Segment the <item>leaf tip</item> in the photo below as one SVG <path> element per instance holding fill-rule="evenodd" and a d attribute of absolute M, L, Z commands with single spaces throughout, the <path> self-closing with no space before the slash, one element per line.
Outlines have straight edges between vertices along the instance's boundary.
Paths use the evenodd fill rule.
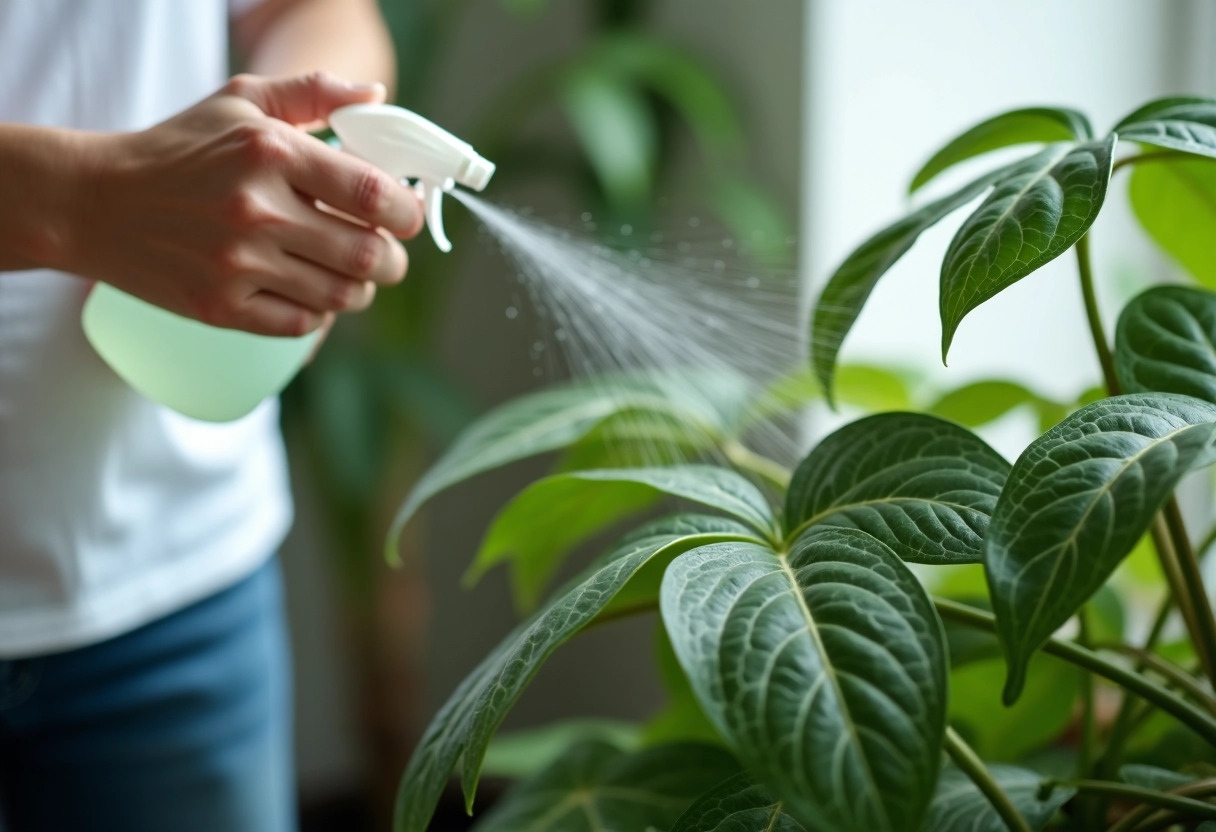
<path fill-rule="evenodd" d="M 1014 705 L 1021 694 L 1025 685 L 1026 677 L 1026 670 L 1024 662 L 1010 662 L 1008 674 L 1002 695 L 1002 701 L 1005 707 L 1010 707 Z"/>

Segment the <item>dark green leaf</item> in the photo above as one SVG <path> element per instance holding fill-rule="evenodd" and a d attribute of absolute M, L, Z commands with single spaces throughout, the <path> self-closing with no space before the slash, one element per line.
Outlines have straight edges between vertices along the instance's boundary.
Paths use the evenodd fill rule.
<path fill-rule="evenodd" d="M 1216 223 L 1216 161 L 1200 158 L 1181 158 L 1134 165 L 1129 184 L 1129 198 L 1136 218 L 1156 243 L 1170 255 L 1198 281 L 1208 287 L 1216 287 L 1216 248 L 1211 245 L 1211 232 Z"/>
<path fill-rule="evenodd" d="M 645 725 L 644 736 L 647 745 L 682 740 L 693 740 L 720 745 L 721 740 L 713 726 L 706 717 L 675 654 L 665 629 L 661 624 L 656 629 L 656 661 L 667 697 L 666 706 Z"/>
<path fill-rule="evenodd" d="M 1216 100 L 1194 97 L 1170 97 L 1153 101 L 1125 117 L 1114 129 L 1122 140 L 1149 144 L 1199 155 L 1216 156 Z"/>
<path fill-rule="evenodd" d="M 961 770 L 951 765 L 944 768 L 926 821 L 921 832 L 1008 832 L 1008 827 L 993 808 L 988 799 Z M 999 765 L 988 765 L 989 772 L 1033 831 L 1042 830 L 1056 813 L 1076 792 L 1072 788 L 1057 786 L 1042 800 L 1039 795 L 1042 778 L 1033 771 L 1013 766 Z"/>
<path fill-rule="evenodd" d="M 981 177 L 951 194 L 929 203 L 874 235 L 854 250 L 834 272 L 817 300 L 812 316 L 810 340 L 812 365 L 822 390 L 826 392 L 829 402 L 833 401 L 833 378 L 840 347 L 878 281 L 912 246 L 921 234 L 949 214 L 979 196 L 1006 172 L 1004 168 Z"/>
<path fill-rule="evenodd" d="M 636 574 L 653 559 L 665 562 L 691 547 L 724 540 L 748 540 L 752 534 L 748 528 L 726 518 L 686 515 L 661 520 L 640 529 L 617 549 L 577 577 L 528 620 L 519 626 L 463 681 L 433 719 L 416 748 L 399 786 L 395 828 L 400 832 L 424 832 L 456 761 L 462 760 L 462 781 L 467 801 L 471 806 L 486 748 L 497 727 L 549 655 L 593 619 Z"/>
<path fill-rule="evenodd" d="M 1060 108 L 1035 107 L 1006 112 L 979 123 L 956 138 L 940 150 L 918 171 L 909 187 L 909 193 L 913 193 L 944 170 L 963 161 L 1000 148 L 1027 143 L 1046 143 L 1068 140 L 1087 140 L 1092 138 L 1092 129 L 1086 117 L 1075 110 Z"/>
<path fill-rule="evenodd" d="M 1013 382 L 1000 380 L 988 380 L 971 383 L 948 392 L 927 408 L 927 412 L 954 421 L 971 428 L 975 428 L 996 420 L 1020 406 L 1039 403 L 1039 396 L 1022 385 Z"/>
<path fill-rule="evenodd" d="M 1129 764 L 1119 768 L 1119 778 L 1126 783 L 1144 788 L 1160 791 L 1169 791 L 1195 781 L 1195 777 L 1155 766 L 1140 764 Z"/>
<path fill-rule="evenodd" d="M 737 773 L 739 765 L 722 748 L 690 743 L 665 745 L 626 754 L 608 743 L 586 742 L 572 748 L 534 779 L 518 784 L 473 828 L 475 832 L 639 832 L 650 829 L 668 829 L 697 796 L 713 785 Z"/>
<path fill-rule="evenodd" d="M 639 725 L 625 721 L 591 718 L 564 720 L 546 724 L 536 728 L 515 731 L 495 736 L 486 751 L 482 767 L 483 776 L 517 779 L 535 776 L 549 766 L 574 744 L 589 741 L 606 742 L 624 750 L 634 750 L 642 746 L 642 733 Z"/>
<path fill-rule="evenodd" d="M 999 636 L 1009 667 L 1004 701 L 1013 703 L 1022 689 L 1028 661 L 1035 650 L 1103 584 L 1148 528 L 1157 511 L 1188 469 L 1211 462 L 1216 406 L 1189 397 L 1170 394 L 1136 394 L 1107 399 L 1080 409 L 1030 445 L 1015 464 L 988 527 L 984 555 Z"/>
<path fill-rule="evenodd" d="M 872 534 L 906 560 L 927 563 L 956 563 L 979 562 L 985 528 L 1009 470 L 1009 463 L 976 436 L 959 425 L 922 413 L 884 413 L 854 421 L 823 440 L 795 470 L 787 495 L 786 524 L 793 529 L 817 525 L 852 526 Z"/>
<path fill-rule="evenodd" d="M 944 361 L 958 325 L 970 311 L 1063 253 L 1083 235 L 1097 216 L 1104 200 L 1111 171 L 1114 135 L 1103 140 L 1081 144 L 1057 144 L 1006 170 L 987 198 L 962 225 L 947 250 L 941 270 L 940 310 L 943 329 L 942 350 Z"/>
<path fill-rule="evenodd" d="M 920 583 L 891 549 L 857 529 L 816 527 L 801 536 L 787 557 L 759 544 L 713 544 L 687 552 L 672 563 L 662 584 L 661 611 L 675 650 L 709 718 L 752 772 L 786 804 L 786 810 L 815 832 L 904 832 L 919 825 L 931 798 L 941 757 L 946 700 L 946 658 L 941 624 Z"/>
<path fill-rule="evenodd" d="M 1120 316 L 1115 339 L 1115 358 L 1120 383 L 1126 392 L 1165 392 L 1185 394 L 1216 404 L 1216 295 L 1208 291 L 1176 286 L 1163 286 L 1150 289 L 1133 299 L 1125 308 Z"/>
<path fill-rule="evenodd" d="M 775 832 L 806 832 L 806 828 L 792 817 L 784 813 L 782 803 L 748 774 L 740 774 L 718 785 L 703 795 L 681 816 L 670 832 Z"/>

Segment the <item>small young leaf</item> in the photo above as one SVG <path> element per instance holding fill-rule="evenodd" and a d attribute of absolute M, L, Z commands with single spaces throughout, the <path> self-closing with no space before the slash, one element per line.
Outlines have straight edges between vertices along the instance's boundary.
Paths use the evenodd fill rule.
<path fill-rule="evenodd" d="M 1216 224 L 1216 161 L 1203 158 L 1180 158 L 1167 161 L 1163 159 L 1134 166 L 1129 183 L 1129 199 L 1137 220 L 1158 245 L 1181 264 L 1197 280 L 1207 287 L 1216 287 L 1216 249 L 1211 244 L 1211 230 Z"/>
<path fill-rule="evenodd" d="M 780 832 L 807 832 L 807 828 L 783 811 L 783 804 L 749 774 L 744 773 L 727 780 L 704 794 L 680 817 L 671 832 Z"/>
<path fill-rule="evenodd" d="M 1130 114 L 1117 124 L 1114 130 L 1123 140 L 1149 144 L 1199 155 L 1216 156 L 1216 100 L 1196 97 L 1170 97 L 1153 101 Z"/>
<path fill-rule="evenodd" d="M 1149 289 L 1130 301 L 1120 315 L 1115 338 L 1115 360 L 1120 383 L 1125 392 L 1163 392 L 1187 394 L 1216 405 L 1216 293 L 1180 286 L 1161 286 Z"/>
<path fill-rule="evenodd" d="M 946 252 L 941 271 L 940 312 L 943 330 L 942 353 L 944 361 L 958 325 L 970 311 L 1066 251 L 1089 229 L 1103 204 L 1112 167 L 1115 135 L 1083 144 L 1056 144 L 1008 170 L 995 184 L 992 192 L 959 229 Z"/>
<path fill-rule="evenodd" d="M 669 744 L 626 754 L 608 743 L 591 741 L 574 746 L 535 778 L 518 784 L 473 827 L 473 832 L 622 832 L 669 828 L 692 802 L 709 787 L 737 774 L 739 765 L 722 748 L 690 743 Z"/>
<path fill-rule="evenodd" d="M 787 557 L 765 546 L 743 543 L 705 546 L 680 556 L 668 569 L 661 591 L 661 613 L 675 650 L 706 713 L 748 767 L 786 806 L 786 811 L 815 832 L 904 832 L 919 825 L 931 798 L 940 762 L 945 720 L 947 662 L 941 624 L 920 582 L 888 547 L 857 529 L 816 527 L 801 535 Z"/>
<path fill-rule="evenodd" d="M 1001 380 L 986 380 L 971 383 L 948 392 L 927 408 L 927 412 L 945 419 L 951 420 L 970 428 L 976 428 L 996 420 L 1016 408 L 1029 404 L 1038 404 L 1040 397 L 1019 383 Z"/>
<path fill-rule="evenodd" d="M 957 424 L 923 414 L 887 413 L 864 418 L 845 426 L 822 441 L 795 470 L 787 495 L 786 523 L 790 530 L 815 525 L 847 526 L 862 529 L 884 543 L 905 560 L 926 563 L 975 563 L 980 559 L 984 531 L 1010 468 L 1009 463 L 977 436 Z"/>
<path fill-rule="evenodd" d="M 951 765 L 944 768 L 922 832 L 1008 832 L 1008 826 L 992 806 L 988 799 L 962 771 Z M 1075 793 L 1075 789 L 1056 785 L 1045 797 L 1039 795 L 1042 778 L 1033 771 L 1013 766 L 996 764 L 987 766 L 993 778 L 1031 828 L 1037 832 L 1045 827 L 1056 813 Z"/>
<path fill-rule="evenodd" d="M 695 515 L 684 515 L 656 521 L 638 530 L 611 553 L 569 583 L 539 611 L 509 634 L 456 689 L 429 725 L 414 752 L 399 785 L 395 825 L 396 832 L 424 832 L 454 765 L 462 759 L 462 782 L 467 802 L 471 806 L 487 745 L 502 720 L 550 654 L 592 620 L 651 559 L 667 561 L 687 549 L 712 542 L 754 539 L 748 527 L 724 518 Z"/>
<path fill-rule="evenodd" d="M 960 135 L 936 153 L 916 174 L 909 187 L 909 193 L 913 193 L 944 170 L 963 161 L 1000 148 L 1027 143 L 1047 143 L 1071 140 L 1087 140 L 1092 138 L 1092 128 L 1084 115 L 1074 110 L 1063 108 L 1034 107 L 1006 112 L 979 123 Z"/>
<path fill-rule="evenodd" d="M 651 192 L 658 149 L 658 128 L 643 91 L 625 80 L 590 63 L 565 75 L 561 98 L 564 111 L 603 190 L 611 203 L 619 210 L 632 210 L 645 203 Z"/>
<path fill-rule="evenodd" d="M 1107 399 L 1080 409 L 1030 445 L 1015 464 L 993 514 L 985 540 L 984 557 L 1000 641 L 1010 669 L 1004 693 L 1006 704 L 1015 701 L 1022 688 L 1030 656 L 1101 586 L 1147 530 L 1154 516 L 1186 471 L 1213 461 L 1212 441 L 1216 431 L 1216 406 L 1197 399 L 1173 394 L 1135 394 Z"/>
<path fill-rule="evenodd" d="M 853 251 L 835 271 L 817 300 L 812 316 L 810 337 L 812 365 L 817 379 L 829 402 L 833 402 L 833 379 L 840 347 L 878 281 L 912 246 L 920 235 L 952 212 L 979 196 L 1004 174 L 1006 167 L 983 176 L 954 192 L 922 207 L 874 235 Z"/>

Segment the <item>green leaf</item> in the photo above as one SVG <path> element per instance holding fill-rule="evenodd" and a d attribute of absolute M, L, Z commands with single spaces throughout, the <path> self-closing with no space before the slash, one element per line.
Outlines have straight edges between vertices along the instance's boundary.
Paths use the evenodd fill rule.
<path fill-rule="evenodd" d="M 1031 444 L 1016 462 L 990 522 L 985 541 L 984 557 L 998 633 L 1010 670 L 1003 698 L 1009 704 L 1019 696 L 1031 655 L 1060 626 L 1068 620 L 1107 579 L 1148 528 L 1154 516 L 1186 471 L 1212 461 L 1211 443 L 1216 427 L 1216 406 L 1189 397 L 1170 394 L 1137 394 L 1110 398 L 1082 408 Z"/>
<path fill-rule="evenodd" d="M 1002 707 L 999 692 L 1006 667 L 998 652 L 994 658 L 972 662 L 951 671 L 949 718 L 981 757 L 990 760 L 1015 761 L 1052 743 L 1072 724 L 1079 688 L 1079 673 L 1075 668 L 1053 657 L 1043 657 L 1030 666 L 1023 695 L 1010 708 Z"/>
<path fill-rule="evenodd" d="M 703 795 L 681 816 L 670 832 L 772 832 L 807 832 L 806 827 L 784 812 L 782 802 L 745 772 L 723 782 Z"/>
<path fill-rule="evenodd" d="M 1163 286 L 1150 289 L 1133 299 L 1123 310 L 1116 330 L 1115 347 L 1116 367 L 1120 383 L 1127 392 L 1165 392 L 1187 394 L 1216 405 L 1216 295 L 1208 291 L 1176 286 Z"/>
<path fill-rule="evenodd" d="M 787 494 L 786 524 L 799 529 L 817 524 L 860 528 L 890 547 L 904 560 L 936 564 L 979 562 L 984 532 L 1010 467 L 1008 462 L 978 437 L 959 425 L 931 416 L 913 413 L 885 413 L 857 420 L 824 439 L 796 469 Z"/>
<path fill-rule="evenodd" d="M 968 384 L 946 393 L 926 409 L 928 413 L 954 421 L 971 428 L 978 427 L 994 421 L 1015 409 L 1030 404 L 1038 404 L 1040 397 L 1019 383 L 1001 380 L 986 380 Z"/>
<path fill-rule="evenodd" d="M 644 730 L 644 738 L 647 745 L 680 740 L 693 740 L 720 745 L 721 740 L 713 726 L 706 717 L 676 656 L 666 631 L 661 624 L 656 629 L 656 661 L 661 679 L 667 695 L 667 702 L 660 712 L 648 721 Z M 657 590 L 653 597 L 657 598 Z"/>
<path fill-rule="evenodd" d="M 515 399 L 487 413 L 471 426 L 415 485 L 395 516 L 387 542 L 388 556 L 395 559 L 396 542 L 406 524 L 423 504 L 440 492 L 471 477 L 526 458 L 567 447 L 585 438 L 608 418 L 630 415 L 644 422 L 649 415 L 687 425 L 689 435 L 724 431 L 721 414 L 717 410 L 716 387 L 709 385 L 710 392 L 703 400 L 692 394 L 673 397 L 663 377 L 649 378 L 611 378 L 553 388 Z M 686 390 L 681 384 L 674 389 Z"/>
<path fill-rule="evenodd" d="M 1008 827 L 991 805 L 988 799 L 962 771 L 951 765 L 944 768 L 922 832 L 1008 832 Z M 1039 794 L 1042 778 L 1033 771 L 1013 766 L 996 764 L 988 766 L 988 770 L 1033 831 L 1042 830 L 1057 812 L 1075 793 L 1075 789 L 1056 785 L 1042 800 Z"/>
<path fill-rule="evenodd" d="M 518 784 L 473 827 L 474 832 L 628 832 L 669 828 L 697 796 L 716 783 L 738 772 L 738 765 L 723 748 L 690 743 L 663 745 L 628 754 L 604 742 L 589 742 L 575 746 L 534 779 Z"/>
<path fill-rule="evenodd" d="M 970 311 L 1063 253 L 1083 235 L 1096 218 L 1104 200 L 1111 171 L 1115 136 L 1083 144 L 1054 144 L 1028 160 L 1010 167 L 994 186 L 993 191 L 959 229 L 946 252 L 941 271 L 940 311 L 943 329 L 942 352 L 944 361 L 958 325 Z"/>
<path fill-rule="evenodd" d="M 787 557 L 756 543 L 705 545 L 678 557 L 669 568 L 661 589 L 661 612 L 674 648 L 709 718 L 751 771 L 786 804 L 786 810 L 815 832 L 902 832 L 919 824 L 931 798 L 941 757 L 946 701 L 946 657 L 941 624 L 920 583 L 891 549 L 857 529 L 817 527 L 801 536 Z"/>
<path fill-rule="evenodd" d="M 1216 100 L 1194 97 L 1168 97 L 1151 102 L 1125 117 L 1114 129 L 1121 139 L 1148 144 L 1199 155 L 1216 156 Z"/>
<path fill-rule="evenodd" d="M 603 741 L 625 750 L 636 750 L 643 742 L 638 724 L 618 720 L 583 718 L 564 720 L 496 736 L 487 748 L 482 767 L 482 775 L 513 779 L 533 777 L 549 766 L 574 744 L 589 741 Z"/>
<path fill-rule="evenodd" d="M 516 599 L 522 609 L 531 609 L 566 554 L 578 544 L 628 516 L 652 505 L 656 498 L 664 494 L 719 509 L 752 525 L 760 535 L 770 538 L 777 536 L 776 521 L 765 497 L 754 485 L 732 470 L 708 465 L 688 465 L 650 468 L 626 468 L 568 472 L 541 479 L 523 490 L 496 516 L 465 579 L 472 582 L 498 563 L 511 560 Z"/>
<path fill-rule="evenodd" d="M 1087 140 L 1092 138 L 1092 129 L 1086 117 L 1075 110 L 1060 108 L 1037 107 L 1015 110 L 997 115 L 974 126 L 953 140 L 934 155 L 916 174 L 909 187 L 909 193 L 913 193 L 943 171 L 963 161 L 1000 148 L 1027 143 L 1046 143 L 1068 140 Z"/>
<path fill-rule="evenodd" d="M 1134 166 L 1129 183 L 1129 197 L 1135 216 L 1155 242 L 1170 255 L 1198 281 L 1208 287 L 1216 287 L 1216 253 L 1210 243 L 1210 230 L 1216 222 L 1216 162 L 1199 158 L 1168 160 L 1164 159 Z"/>
<path fill-rule="evenodd" d="M 873 412 L 912 409 L 913 403 L 907 380 L 897 372 L 890 369 L 868 365 L 846 364 L 837 368 L 835 375 L 835 399 L 837 403 Z M 778 378 L 752 402 L 745 414 L 743 427 L 798 409 L 802 406 L 823 399 L 818 383 L 811 369 L 802 369 Z"/>
<path fill-rule="evenodd" d="M 455 690 L 426 730 L 412 756 L 398 789 L 395 828 L 400 832 L 424 832 L 450 774 L 459 759 L 462 763 L 462 782 L 467 802 L 471 806 L 487 745 L 499 724 L 550 654 L 597 616 L 637 572 L 653 560 L 664 563 L 689 548 L 712 542 L 753 539 L 749 529 L 734 521 L 717 517 L 686 515 L 662 519 L 640 529 L 604 558 L 566 585 L 540 610 L 510 633 Z"/>
<path fill-rule="evenodd" d="M 1195 781 L 1195 777 L 1155 766 L 1140 764 L 1128 764 L 1120 767 L 1118 773 L 1121 780 L 1132 785 L 1159 791 L 1169 791 Z"/>
<path fill-rule="evenodd" d="M 609 73 L 587 66 L 566 75 L 561 98 L 565 112 L 606 196 L 620 211 L 635 209 L 649 198 L 658 150 L 658 132 L 653 115 L 640 90 Z"/>
<path fill-rule="evenodd" d="M 869 238 L 850 254 L 834 272 L 817 300 L 812 316 L 810 340 L 812 365 L 821 388 L 827 395 L 829 402 L 833 402 L 833 378 L 840 348 L 878 281 L 912 246 L 921 234 L 951 213 L 979 196 L 1004 174 L 1007 169 L 1003 168 L 981 177 L 951 194 L 927 204 Z"/>

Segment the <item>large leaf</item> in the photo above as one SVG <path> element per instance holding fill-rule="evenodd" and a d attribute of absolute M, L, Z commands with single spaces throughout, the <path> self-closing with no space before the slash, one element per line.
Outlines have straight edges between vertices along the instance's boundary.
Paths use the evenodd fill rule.
<path fill-rule="evenodd" d="M 944 170 L 963 161 L 1000 148 L 1027 143 L 1048 143 L 1067 140 L 1087 140 L 1092 138 L 1092 128 L 1084 115 L 1074 110 L 1063 108 L 1036 107 L 1015 110 L 997 115 L 976 125 L 954 139 L 930 158 L 914 177 L 909 187 L 909 193 L 913 193 Z"/>
<path fill-rule="evenodd" d="M 816 527 L 801 536 L 787 557 L 761 545 L 742 543 L 710 545 L 687 552 L 672 563 L 662 584 L 661 611 L 675 650 L 709 718 L 747 766 L 787 807 L 787 811 L 815 832 L 902 832 L 919 824 L 931 798 L 940 761 L 946 706 L 946 656 L 941 625 L 920 583 L 891 549 L 857 529 Z"/>
<path fill-rule="evenodd" d="M 457 688 L 429 725 L 412 756 L 399 787 L 396 816 L 397 832 L 424 832 L 453 767 L 461 760 L 464 792 L 471 806 L 487 744 L 497 727 L 549 655 L 596 616 L 638 572 L 652 560 L 664 563 L 689 548 L 717 541 L 752 539 L 749 528 L 726 518 L 687 515 L 663 519 L 644 527 L 556 594 L 543 608 L 509 634 Z"/>
<path fill-rule="evenodd" d="M 518 495 L 500 512 L 487 533 L 470 572 L 472 580 L 496 564 L 509 559 L 512 563 L 516 599 L 525 610 L 533 606 L 563 558 L 574 546 L 616 522 L 652 504 L 656 497 L 666 494 L 723 511 L 751 524 L 761 535 L 771 538 L 777 534 L 776 522 L 766 498 L 752 483 L 730 470 L 707 464 L 644 468 L 621 468 L 567 472 L 538 480 Z"/>
<path fill-rule="evenodd" d="M 670 832 L 783 832 L 807 832 L 806 828 L 783 810 L 783 804 L 749 774 L 743 773 L 723 782 L 700 797 L 678 820 Z"/>
<path fill-rule="evenodd" d="M 1132 300 L 1121 313 L 1115 337 L 1115 360 L 1120 383 L 1126 392 L 1167 392 L 1191 395 L 1216 405 L 1216 293 L 1179 286 L 1162 286 L 1149 289 Z"/>
<path fill-rule="evenodd" d="M 863 418 L 842 428 L 822 441 L 795 471 L 787 494 L 786 523 L 791 529 L 817 525 L 854 526 L 878 538 L 905 560 L 926 563 L 960 563 L 979 562 L 984 532 L 1010 467 L 1008 462 L 973 433 L 956 424 L 931 416 L 913 413 L 886 413 Z"/>
<path fill-rule="evenodd" d="M 1080 144 L 1056 144 L 1006 171 L 987 198 L 962 225 L 947 250 L 941 272 L 940 311 L 943 329 L 942 350 L 944 361 L 958 325 L 970 311 L 1066 251 L 1090 228 L 1104 201 L 1112 165 L 1115 135 L 1102 140 Z"/>
<path fill-rule="evenodd" d="M 738 765 L 726 751 L 718 747 L 689 743 L 671 744 L 625 753 L 608 743 L 592 741 L 576 745 L 535 778 L 518 784 L 473 828 L 475 832 L 642 832 L 649 829 L 668 829 L 701 792 L 738 772 Z"/>
<path fill-rule="evenodd" d="M 850 254 L 834 272 L 817 300 L 812 316 L 810 340 L 812 365 L 817 379 L 829 402 L 833 401 L 833 380 L 840 347 L 880 278 L 911 248 L 921 234 L 952 212 L 978 197 L 1002 175 L 1005 168 L 981 177 L 951 194 L 927 204 L 869 238 Z"/>
<path fill-rule="evenodd" d="M 518 398 L 487 413 L 471 426 L 415 485 L 395 517 L 388 541 L 389 554 L 394 556 L 397 537 L 418 509 L 436 494 L 464 480 L 515 461 L 566 447 L 587 436 L 606 420 L 634 413 L 644 423 L 648 414 L 687 425 L 688 434 L 703 432 L 714 433 L 722 428 L 722 415 L 716 411 L 717 398 L 681 395 L 678 405 L 662 378 L 646 379 L 612 378 L 548 389 Z M 708 385 L 711 395 L 716 396 L 716 385 Z"/>
<path fill-rule="evenodd" d="M 944 768 L 922 832 L 1008 832 L 1009 828 L 993 807 L 988 799 L 962 771 L 952 765 Z M 1075 793 L 1075 789 L 1057 786 L 1040 798 L 1042 778 L 1033 771 L 1013 766 L 996 764 L 987 766 L 993 778 L 1033 831 L 1042 830 L 1050 821 L 1053 816 Z"/>
<path fill-rule="evenodd" d="M 1138 221 L 1154 240 L 1201 283 L 1216 288 L 1216 250 L 1211 244 L 1211 230 L 1216 223 L 1216 161 L 1200 158 L 1162 159 L 1134 166 L 1129 184 L 1130 202 Z"/>
<path fill-rule="evenodd" d="M 1021 692 L 1030 655 L 1096 592 L 1149 527 L 1154 516 L 1186 471 L 1212 461 L 1211 443 L 1216 429 L 1216 406 L 1190 397 L 1170 394 L 1134 394 L 1103 400 L 1082 408 L 1031 444 L 1016 462 L 989 525 L 985 541 L 984 557 L 1000 641 L 1010 669 L 1003 698 L 1012 703 Z"/>
<path fill-rule="evenodd" d="M 1123 140 L 1139 142 L 1199 155 L 1216 156 L 1216 100 L 1196 97 L 1168 97 L 1151 102 L 1125 117 L 1114 129 Z"/>

